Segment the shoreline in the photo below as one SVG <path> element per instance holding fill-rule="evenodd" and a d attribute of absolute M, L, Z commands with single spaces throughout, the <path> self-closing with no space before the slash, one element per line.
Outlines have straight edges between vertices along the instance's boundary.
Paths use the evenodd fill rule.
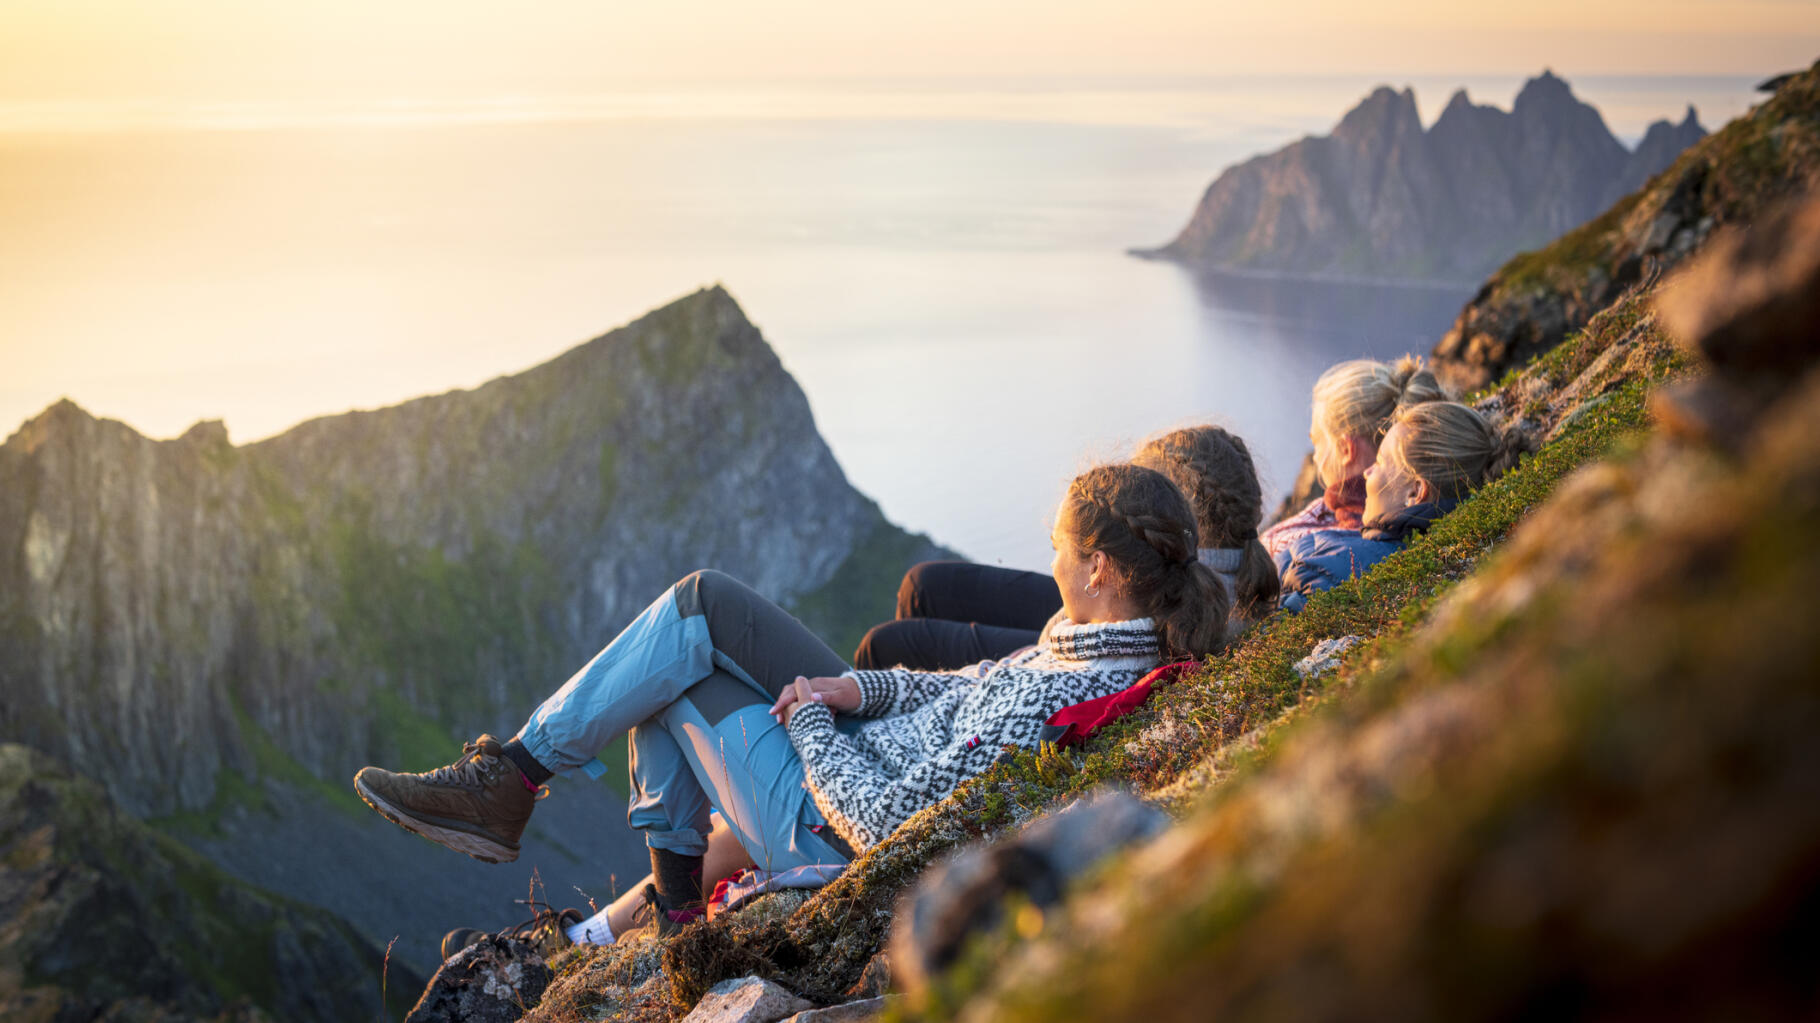
<path fill-rule="evenodd" d="M 1322 283 L 1418 288 L 1428 290 L 1451 290 L 1480 287 L 1484 282 L 1485 276 L 1475 280 L 1410 277 L 1388 277 L 1315 271 L 1274 270 L 1221 264 L 1203 265 L 1186 262 L 1159 249 L 1134 248 L 1124 249 L 1126 255 L 1140 260 L 1172 265 L 1191 275 L 1213 275 L 1244 279 L 1317 282 Z"/>

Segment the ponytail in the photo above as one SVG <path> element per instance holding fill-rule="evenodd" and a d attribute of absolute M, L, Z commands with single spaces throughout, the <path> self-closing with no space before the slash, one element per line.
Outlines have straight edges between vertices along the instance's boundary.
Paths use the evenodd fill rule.
<path fill-rule="evenodd" d="M 1520 435 L 1498 429 L 1480 413 L 1467 406 L 1452 402 L 1429 402 L 1400 411 L 1393 424 L 1398 427 L 1396 443 L 1381 447 L 1380 457 L 1427 484 L 1439 497 L 1456 500 L 1515 466 L 1528 445 Z"/>
<path fill-rule="evenodd" d="M 1223 647 L 1231 599 L 1218 576 L 1198 560 L 1199 535 L 1189 502 L 1168 478 L 1154 470 L 1130 464 L 1099 466 L 1078 476 L 1069 487 L 1071 542 L 1082 556 L 1098 551 L 1105 553 L 1127 596 L 1154 622 L 1163 651 L 1170 660 L 1199 659 Z"/>
<path fill-rule="evenodd" d="M 1274 565 L 1257 536 L 1262 517 L 1262 492 L 1250 451 L 1241 438 L 1218 426 L 1204 425 L 1175 430 L 1147 441 L 1134 456 L 1133 463 L 1162 472 L 1187 497 L 1192 507 L 1202 547 L 1242 551 L 1229 598 L 1233 613 L 1246 620 L 1256 619 L 1274 610 L 1281 583 Z"/>
<path fill-rule="evenodd" d="M 1254 537 L 1242 549 L 1241 564 L 1234 577 L 1234 614 L 1247 621 L 1256 621 L 1274 611 L 1281 588 L 1281 581 L 1273 561 L 1259 540 Z"/>
<path fill-rule="evenodd" d="M 1337 364 L 1323 373 L 1313 388 L 1314 419 L 1329 435 L 1335 437 L 1349 436 L 1361 438 L 1376 446 L 1389 428 L 1393 416 L 1401 410 L 1427 402 L 1446 400 L 1447 394 L 1419 358 L 1406 354 L 1393 365 L 1373 360 L 1354 360 Z"/>

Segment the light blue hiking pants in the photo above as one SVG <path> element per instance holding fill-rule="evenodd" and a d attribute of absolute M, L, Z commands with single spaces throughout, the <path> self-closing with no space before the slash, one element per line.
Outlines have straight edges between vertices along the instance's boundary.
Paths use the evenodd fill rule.
<path fill-rule="evenodd" d="M 792 616 L 728 575 L 704 570 L 686 577 L 652 604 L 536 710 L 517 737 L 538 761 L 554 771 L 582 767 L 597 778 L 603 768 L 594 757 L 619 734 L 629 732 L 631 791 L 629 824 L 644 832 L 648 846 L 697 856 L 706 850 L 710 807 L 719 811 L 759 867 L 778 871 L 813 863 L 842 863 L 852 852 L 828 825 L 806 790 L 804 767 L 785 729 L 767 712 L 779 693 L 799 676 L 834 676 L 847 669 L 845 662 Z"/>

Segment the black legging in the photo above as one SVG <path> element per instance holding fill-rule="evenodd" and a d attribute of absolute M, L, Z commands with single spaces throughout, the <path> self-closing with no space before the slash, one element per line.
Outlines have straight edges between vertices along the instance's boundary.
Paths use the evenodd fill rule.
<path fill-rule="evenodd" d="M 879 668 L 901 665 L 921 670 L 952 670 L 989 659 L 997 659 L 1036 642 L 1041 629 L 1062 605 L 1059 591 L 1050 575 L 958 561 L 920 562 L 906 573 L 898 591 L 897 620 L 872 627 L 855 651 L 854 667 Z"/>

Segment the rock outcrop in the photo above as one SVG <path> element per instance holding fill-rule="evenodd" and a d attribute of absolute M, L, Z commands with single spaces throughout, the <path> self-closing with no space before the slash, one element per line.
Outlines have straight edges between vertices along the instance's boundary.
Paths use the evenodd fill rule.
<path fill-rule="evenodd" d="M 1597 110 L 1575 98 L 1566 82 L 1548 72 L 1524 84 L 1510 112 L 1472 102 L 1464 90 L 1456 92 L 1434 124 L 1423 130 L 1412 91 L 1380 87 L 1344 116 L 1329 136 L 1309 137 L 1226 170 L 1208 188 L 1188 224 L 1170 244 L 1133 253 L 1201 267 L 1330 276 L 1474 281 L 1513 254 L 1576 227 L 1655 174 L 1704 133 L 1691 106 L 1681 124 L 1653 123 L 1635 151 L 1629 151 L 1610 133 Z"/>
<path fill-rule="evenodd" d="M 382 974 L 397 1011 L 422 978 L 385 959 L 384 952 L 326 912 L 279 899 L 222 874 L 178 843 L 145 827 L 118 809 L 99 786 L 73 775 L 45 755 L 18 744 L 0 744 L 0 957 L 0 1016 L 10 1020 L 155 1019 L 178 1023 L 209 1019 L 343 1021 L 397 1018 L 381 1005 Z"/>
<path fill-rule="evenodd" d="M 1820 70 L 1820 66 L 1785 80 L 1771 97 L 1718 132 L 1692 145 L 1666 170 L 1592 220 L 1546 246 L 1510 259 L 1485 282 L 1434 349 L 1434 365 L 1443 382 L 1463 392 L 1482 387 L 1561 342 L 1628 288 L 1679 265 L 1721 224 L 1747 223 L 1778 202 L 1820 186 Z"/>

